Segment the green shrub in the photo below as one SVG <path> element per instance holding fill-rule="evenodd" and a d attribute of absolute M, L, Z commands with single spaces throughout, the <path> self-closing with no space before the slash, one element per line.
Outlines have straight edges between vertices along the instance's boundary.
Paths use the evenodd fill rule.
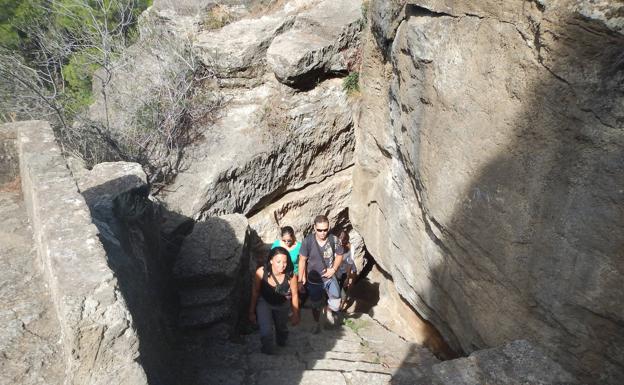
<path fill-rule="evenodd" d="M 359 330 L 366 326 L 367 325 L 366 321 L 360 320 L 361 319 L 356 319 L 346 318 L 343 324 L 352 330 L 357 334 Z"/>
<path fill-rule="evenodd" d="M 44 0 L 0 0 L 0 47 L 10 50 L 15 50 L 20 51 L 23 56 L 28 57 L 28 50 L 32 49 L 32 38 L 27 31 L 30 25 L 44 23 L 45 10 L 42 6 Z"/>
<path fill-rule="evenodd" d="M 351 72 L 344 78 L 343 83 L 343 88 L 345 92 L 349 95 L 351 95 L 359 92 L 359 73 L 357 72 Z"/>
<path fill-rule="evenodd" d="M 63 77 L 66 83 L 65 94 L 65 107 L 72 115 L 83 110 L 93 103 L 92 86 L 92 78 L 94 73 L 99 67 L 93 62 L 87 52 L 80 52 L 71 56 L 68 63 L 62 67 Z"/>

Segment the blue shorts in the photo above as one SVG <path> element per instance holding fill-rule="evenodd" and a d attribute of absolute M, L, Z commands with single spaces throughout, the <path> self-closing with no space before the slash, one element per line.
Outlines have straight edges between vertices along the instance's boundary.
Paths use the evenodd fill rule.
<path fill-rule="evenodd" d="M 306 282 L 305 287 L 312 308 L 320 308 L 324 307 L 326 303 L 329 305 L 330 309 L 335 311 L 339 307 L 340 293 L 340 288 L 336 278 L 332 277 L 331 279 L 326 280 L 322 283 L 317 284 L 309 282 Z"/>

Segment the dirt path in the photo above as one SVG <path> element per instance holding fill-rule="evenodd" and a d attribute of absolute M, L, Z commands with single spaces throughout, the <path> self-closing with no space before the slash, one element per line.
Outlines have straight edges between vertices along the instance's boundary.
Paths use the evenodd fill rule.
<path fill-rule="evenodd" d="M 0 192 L 0 326 L 0 385 L 14 385 L 39 384 L 54 385 L 63 383 L 64 369 L 60 343 L 59 327 L 45 280 L 33 246 L 32 232 L 28 222 L 26 208 L 19 192 Z"/>

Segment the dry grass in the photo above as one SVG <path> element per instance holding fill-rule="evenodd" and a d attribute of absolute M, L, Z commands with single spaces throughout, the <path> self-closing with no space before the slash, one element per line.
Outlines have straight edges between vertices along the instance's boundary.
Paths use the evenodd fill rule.
<path fill-rule="evenodd" d="M 276 12 L 278 10 L 283 8 L 287 2 L 287 0 L 260 0 L 252 3 L 249 9 L 249 13 L 248 17 L 255 18 Z"/>
<path fill-rule="evenodd" d="M 212 7 L 204 19 L 203 24 L 204 28 L 208 30 L 212 30 L 219 29 L 230 23 L 234 21 L 234 17 L 226 6 L 219 4 Z"/>

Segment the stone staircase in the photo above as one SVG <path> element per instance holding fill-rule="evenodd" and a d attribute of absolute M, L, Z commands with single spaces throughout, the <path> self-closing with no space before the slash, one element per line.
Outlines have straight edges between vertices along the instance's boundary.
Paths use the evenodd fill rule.
<path fill-rule="evenodd" d="M 181 364 L 178 375 L 179 385 L 318 385 L 548 385 L 560 385 L 577 384 L 572 376 L 526 341 L 514 341 L 502 347 L 478 351 L 468 357 L 441 362 L 426 348 L 409 342 L 388 330 L 367 314 L 349 314 L 340 327 L 324 328 L 320 333 L 314 334 L 314 323 L 310 310 L 304 309 L 301 324 L 291 328 L 287 346 L 279 349 L 275 355 L 260 354 L 260 341 L 258 333 L 249 334 L 236 342 L 228 341 L 210 336 L 203 339 L 197 335 L 185 339 L 177 353 Z"/>
<path fill-rule="evenodd" d="M 439 362 L 427 349 L 411 344 L 384 328 L 368 315 L 359 314 L 345 320 L 345 325 L 323 330 L 319 334 L 314 333 L 314 322 L 309 309 L 303 309 L 301 325 L 290 327 L 290 334 L 287 346 L 278 350 L 276 355 L 267 355 L 260 353 L 260 341 L 258 333 L 247 335 L 238 343 L 216 339 L 197 340 L 189 349 L 181 353 L 183 365 L 180 369 L 180 384 L 266 385 L 307 384 L 345 385 L 356 384 L 419 384 L 419 379 L 428 376 L 423 369 Z"/>

